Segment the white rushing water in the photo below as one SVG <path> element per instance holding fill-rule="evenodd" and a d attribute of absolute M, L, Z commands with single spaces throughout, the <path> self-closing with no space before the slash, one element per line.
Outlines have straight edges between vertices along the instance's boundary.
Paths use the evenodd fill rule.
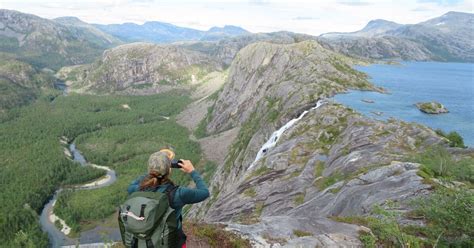
<path fill-rule="evenodd" d="M 266 154 L 267 154 L 270 149 L 274 147 L 280 138 L 283 133 L 290 128 L 305 116 L 308 112 L 317 108 L 318 108 L 325 103 L 323 100 L 318 100 L 315 106 L 308 110 L 306 110 L 296 118 L 293 119 L 288 122 L 283 126 L 272 134 L 271 136 L 267 141 L 261 148 L 257 154 L 256 158 L 255 159 L 252 163 L 247 170 L 251 170 L 260 159 Z"/>

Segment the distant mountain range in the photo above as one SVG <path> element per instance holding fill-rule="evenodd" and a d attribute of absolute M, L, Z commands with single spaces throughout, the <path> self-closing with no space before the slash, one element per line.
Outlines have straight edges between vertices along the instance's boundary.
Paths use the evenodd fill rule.
<path fill-rule="evenodd" d="M 449 12 L 439 17 L 435 18 L 416 24 L 404 25 L 389 21 L 383 20 L 375 20 L 371 21 L 362 29 L 356 32 L 342 33 L 327 33 L 318 37 L 334 49 L 347 54 L 355 54 L 359 56 L 381 59 L 385 58 L 396 57 L 406 60 L 432 60 L 449 61 L 470 62 L 474 61 L 474 14 L 458 12 Z M 391 48 L 390 52 L 385 48 Z"/>
<path fill-rule="evenodd" d="M 105 25 L 89 24 L 75 17 L 62 17 L 54 19 L 48 19 L 12 10 L 0 9 L 0 87 L 3 91 L 0 100 L 0 112 L 3 105 L 8 108 L 34 100 L 41 88 L 51 86 L 54 79 L 52 75 L 64 66 L 90 64 L 99 60 L 106 50 L 124 44 L 138 41 L 152 43 L 175 43 L 170 46 L 199 53 L 194 58 L 203 58 L 211 64 L 217 64 L 225 67 L 229 66 L 238 52 L 250 44 L 261 41 L 280 44 L 290 44 L 308 40 L 315 40 L 327 49 L 360 59 L 386 60 L 443 61 L 474 62 L 474 15 L 469 13 L 449 12 L 444 15 L 417 24 L 405 25 L 380 19 L 371 21 L 361 30 L 348 33 L 328 33 L 317 37 L 304 34 L 297 34 L 285 31 L 270 33 L 251 33 L 240 27 L 233 26 L 215 27 L 205 31 L 182 27 L 162 22 L 147 22 L 142 25 L 130 23 Z M 138 49 L 128 49 L 132 53 Z"/>
<path fill-rule="evenodd" d="M 211 27 L 208 31 L 204 31 L 188 28 L 176 26 L 172 24 L 154 21 L 152 22 L 147 22 L 141 25 L 131 23 L 117 24 L 101 25 L 95 24 L 94 26 L 105 32 L 128 42 L 141 41 L 157 43 L 167 43 L 179 41 L 207 41 L 216 40 L 248 34 L 251 33 L 240 27 L 227 25 L 223 27 Z"/>

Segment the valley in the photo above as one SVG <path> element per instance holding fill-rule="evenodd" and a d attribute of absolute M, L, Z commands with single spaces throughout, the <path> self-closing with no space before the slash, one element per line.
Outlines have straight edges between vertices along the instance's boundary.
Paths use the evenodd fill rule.
<path fill-rule="evenodd" d="M 178 158 L 190 159 L 208 184 L 211 196 L 205 202 L 184 207 L 185 230 L 189 231 L 191 243 L 214 247 L 295 247 L 333 246 L 361 247 L 398 247 L 469 246 L 473 244 L 474 230 L 473 210 L 474 150 L 463 145 L 461 136 L 448 134 L 417 123 L 391 118 L 372 118 L 368 113 L 338 102 L 339 94 L 357 91 L 366 94 L 386 94 L 390 84 L 383 84 L 360 69 L 360 65 L 375 63 L 389 64 L 399 59 L 410 60 L 472 61 L 472 47 L 463 43 L 449 44 L 449 35 L 465 34 L 465 28 L 453 29 L 432 27 L 438 19 L 410 26 L 375 20 L 360 32 L 327 34 L 318 37 L 288 32 L 254 34 L 232 26 L 200 32 L 159 23 L 139 24 L 139 35 L 120 32 L 127 25 L 105 26 L 93 25 L 71 17 L 50 20 L 14 11 L 0 10 L 0 37 L 2 41 L 0 48 L 0 86 L 3 91 L 0 100 L 0 181 L 2 185 L 0 219 L 1 247 L 44 247 L 120 241 L 116 231 L 116 209 L 127 197 L 126 188 L 132 180 L 145 173 L 148 156 L 161 148 L 172 147 Z M 440 18 L 449 26 L 453 19 L 469 24 L 473 14 L 448 13 Z M 178 185 L 192 186 L 190 177 L 175 169 L 171 179 Z M 58 236 L 48 241 L 44 218 L 51 211 L 64 222 L 49 223 L 48 233 Z M 428 45 L 425 27 L 434 32 L 447 32 L 438 37 L 436 50 Z M 149 38 L 170 28 L 186 32 L 189 36 L 170 35 L 158 40 Z M 65 225 L 69 226 L 67 238 L 58 233 Z M 362 104 L 378 104 L 379 100 L 366 99 Z M 43 36 L 54 37 L 53 41 L 44 43 Z M 83 155 L 68 156 L 78 150 Z M 101 166 L 81 166 L 84 162 Z M 95 182 L 107 182 L 101 188 Z M 59 82 L 65 91 L 57 90 Z"/>

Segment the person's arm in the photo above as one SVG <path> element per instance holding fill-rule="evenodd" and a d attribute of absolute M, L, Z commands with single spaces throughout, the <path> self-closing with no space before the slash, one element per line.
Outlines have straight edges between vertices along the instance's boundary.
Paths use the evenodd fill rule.
<path fill-rule="evenodd" d="M 194 168 L 192 164 L 189 160 L 183 160 L 183 163 L 181 165 L 181 170 L 186 173 L 190 174 L 192 178 L 196 185 L 195 189 L 186 188 L 184 187 L 180 188 L 179 195 L 180 198 L 184 204 L 191 204 L 200 202 L 204 200 L 209 197 L 209 191 L 204 181 L 201 176 Z"/>
<path fill-rule="evenodd" d="M 140 177 L 133 181 L 132 182 L 129 186 L 127 190 L 128 192 L 128 194 L 132 194 L 134 192 L 139 191 L 140 183 L 143 179 L 143 176 L 140 176 Z"/>

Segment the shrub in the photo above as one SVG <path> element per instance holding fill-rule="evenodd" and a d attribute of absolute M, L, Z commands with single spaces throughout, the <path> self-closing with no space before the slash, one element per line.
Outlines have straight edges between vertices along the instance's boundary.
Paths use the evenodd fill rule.
<path fill-rule="evenodd" d="M 474 210 L 473 206 L 474 200 L 474 195 L 471 191 L 462 189 L 455 190 L 449 189 L 441 188 L 428 197 L 416 200 L 413 203 L 415 209 L 415 214 L 424 218 L 429 224 L 421 230 L 431 239 L 435 240 L 439 239 L 439 243 L 443 246 L 458 247 L 474 247 L 474 240 L 471 238 L 474 237 Z"/>
<path fill-rule="evenodd" d="M 474 183 L 474 159 L 469 157 L 460 159 L 455 159 L 445 148 L 437 146 L 439 147 L 433 147 L 427 150 L 420 154 L 415 155 L 411 160 L 418 163 L 422 164 L 422 168 L 420 168 L 419 175 L 425 178 L 434 177 L 463 181 Z"/>
<path fill-rule="evenodd" d="M 456 147 L 465 148 L 464 141 L 461 135 L 455 131 L 453 131 L 447 134 L 443 131 L 441 129 L 437 129 L 435 132 L 439 135 L 444 137 L 448 139 L 450 147 Z"/>

